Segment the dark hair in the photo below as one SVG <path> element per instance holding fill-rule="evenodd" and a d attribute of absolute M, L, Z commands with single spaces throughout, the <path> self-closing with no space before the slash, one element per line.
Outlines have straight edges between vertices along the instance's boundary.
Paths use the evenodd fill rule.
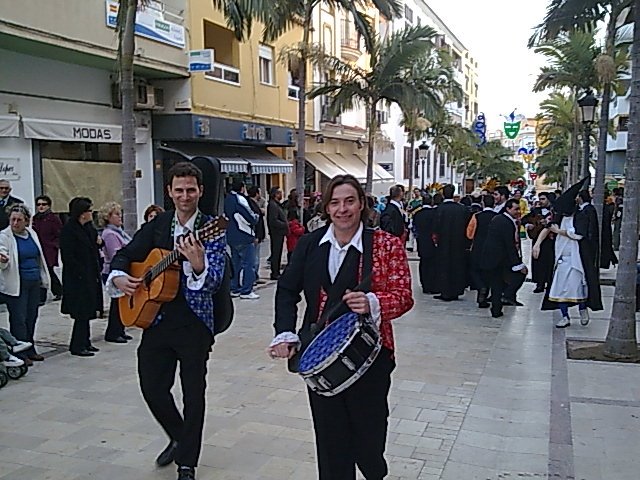
<path fill-rule="evenodd" d="M 259 193 L 259 187 L 255 185 L 254 185 L 250 187 L 247 192 L 249 197 L 253 198 L 254 197 Z"/>
<path fill-rule="evenodd" d="M 294 208 L 289 208 L 287 214 L 287 220 L 290 221 L 295 219 L 299 220 L 299 218 L 298 209 Z"/>
<path fill-rule="evenodd" d="M 391 199 L 395 199 L 402 196 L 403 195 L 403 191 L 400 186 L 397 186 L 397 185 L 390 188 L 390 197 Z"/>
<path fill-rule="evenodd" d="M 363 205 L 360 218 L 363 223 L 365 223 L 369 217 L 369 208 L 366 199 L 366 195 L 359 181 L 352 174 L 347 174 L 345 175 L 338 175 L 332 178 L 327 185 L 323 194 L 323 213 L 322 218 L 326 220 L 327 224 L 331 223 L 331 219 L 327 212 L 327 206 L 330 204 L 334 189 L 339 186 L 348 185 L 354 188 L 360 201 Z"/>
<path fill-rule="evenodd" d="M 242 189 L 245 185 L 243 181 L 237 179 L 233 181 L 231 187 L 231 191 L 238 193 L 240 193 Z"/>
<path fill-rule="evenodd" d="M 147 222 L 151 213 L 155 212 L 160 213 L 164 212 L 164 209 L 158 205 L 153 204 L 148 206 L 145 210 L 143 217 L 144 221 Z"/>
<path fill-rule="evenodd" d="M 505 204 L 505 209 L 509 209 L 513 207 L 515 205 L 519 207 L 519 201 L 513 198 L 511 198 L 507 200 Z"/>
<path fill-rule="evenodd" d="M 438 193 L 435 193 L 433 197 L 433 202 L 436 206 L 441 204 L 442 202 L 443 204 L 443 198 L 442 194 Z"/>
<path fill-rule="evenodd" d="M 578 197 L 584 202 L 590 202 L 592 198 L 590 192 L 587 190 L 583 190 L 578 193 Z"/>
<path fill-rule="evenodd" d="M 69 210 L 69 217 L 77 221 L 81 215 L 86 212 L 91 210 L 92 202 L 90 198 L 86 197 L 75 197 L 70 201 L 68 206 Z"/>
<path fill-rule="evenodd" d="M 281 190 L 279 186 L 272 186 L 269 191 L 269 195 L 271 199 L 275 198 L 275 197 L 280 190 Z"/>
<path fill-rule="evenodd" d="M 191 162 L 183 161 L 175 164 L 169 169 L 167 174 L 168 178 L 168 185 L 171 186 L 172 182 L 175 177 L 195 177 L 199 186 L 203 186 L 203 176 L 202 172 L 196 165 Z"/>
<path fill-rule="evenodd" d="M 442 194 L 445 199 L 452 199 L 454 195 L 455 189 L 453 185 L 449 184 L 448 184 L 444 186 L 442 190 Z"/>
<path fill-rule="evenodd" d="M 428 193 L 424 193 L 423 196 L 423 205 L 426 205 L 431 206 L 433 202 L 433 197 Z"/>
<path fill-rule="evenodd" d="M 41 200 L 45 202 L 50 206 L 52 205 L 52 201 L 50 197 L 46 195 L 41 195 L 37 197 L 36 196 L 35 202 L 41 201 Z"/>
<path fill-rule="evenodd" d="M 485 208 L 493 208 L 495 205 L 495 200 L 493 196 L 494 195 L 487 194 L 482 197 L 482 201 Z"/>
<path fill-rule="evenodd" d="M 371 209 L 374 207 L 375 203 L 375 201 L 373 197 L 369 195 L 367 195 L 366 198 L 367 206 Z"/>
<path fill-rule="evenodd" d="M 499 193 L 500 195 L 506 197 L 504 198 L 509 198 L 510 194 L 509 189 L 505 186 L 501 185 L 497 187 L 496 187 L 494 191 Z"/>

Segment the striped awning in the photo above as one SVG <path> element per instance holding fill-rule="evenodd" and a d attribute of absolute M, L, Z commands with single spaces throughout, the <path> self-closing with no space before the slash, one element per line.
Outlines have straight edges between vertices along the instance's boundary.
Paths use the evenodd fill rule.
<path fill-rule="evenodd" d="M 251 167 L 251 172 L 254 174 L 287 174 L 293 172 L 293 165 L 289 162 L 279 158 L 274 155 L 272 159 L 268 159 L 246 158 Z"/>
<path fill-rule="evenodd" d="M 237 157 L 221 157 L 217 157 L 220 161 L 221 165 L 221 171 L 227 173 L 240 173 L 247 172 L 249 167 L 247 161 L 241 158 Z"/>

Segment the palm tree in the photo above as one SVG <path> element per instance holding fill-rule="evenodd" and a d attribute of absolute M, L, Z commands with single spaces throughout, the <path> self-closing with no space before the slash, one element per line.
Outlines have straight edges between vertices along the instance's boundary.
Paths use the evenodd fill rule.
<path fill-rule="evenodd" d="M 120 93 L 122 100 L 122 142 L 121 147 L 122 169 L 123 217 L 124 229 L 132 234 L 137 228 L 137 193 L 135 173 L 136 169 L 135 136 L 135 122 L 134 107 L 135 103 L 134 78 L 135 26 L 136 11 L 140 8 L 144 8 L 150 4 L 152 0 L 120 0 L 116 26 L 116 31 L 118 39 L 118 63 Z M 253 10 L 255 0 L 212 0 L 214 7 L 222 10 L 230 28 L 234 31 L 236 38 L 241 41 L 251 30 Z"/>
<path fill-rule="evenodd" d="M 598 74 L 601 85 L 602 100 L 601 98 L 598 132 L 598 150 L 596 166 L 594 193 L 594 205 L 597 211 L 599 221 L 602 225 L 604 193 L 605 188 L 604 184 L 606 169 L 607 131 L 609 127 L 609 110 L 613 92 L 616 88 L 612 85 L 615 71 L 613 65 L 619 65 L 616 49 L 616 35 L 619 27 L 624 23 L 632 21 L 630 14 L 625 22 L 620 22 L 620 18 L 627 8 L 633 4 L 633 0 L 551 0 L 544 20 L 536 29 L 529 42 L 530 48 L 538 43 L 555 38 L 561 33 L 577 29 L 591 28 L 594 24 L 607 18 L 606 34 L 604 50 L 598 59 Z"/>
<path fill-rule="evenodd" d="M 510 149 L 506 147 L 498 140 L 494 140 L 488 142 L 479 148 L 476 160 L 469 165 L 469 172 L 476 180 L 481 173 L 486 178 L 490 178 L 495 179 L 499 184 L 507 185 L 510 181 L 519 179 L 524 175 L 525 171 L 520 162 L 513 159 L 514 152 Z"/>
<path fill-rule="evenodd" d="M 431 27 L 421 26 L 407 29 L 394 33 L 382 41 L 375 39 L 371 47 L 369 68 L 365 69 L 345 62 L 335 57 L 320 56 L 316 59 L 323 68 L 336 73 L 336 79 L 329 80 L 326 84 L 315 87 L 309 94 L 310 99 L 324 94 L 331 99 L 330 109 L 336 114 L 353 108 L 357 105 L 364 105 L 368 130 L 368 143 L 366 188 L 367 194 L 372 192 L 373 167 L 376 133 L 379 127 L 376 111 L 377 104 L 384 101 L 399 104 L 408 97 L 420 98 L 424 87 L 418 84 L 409 74 L 414 64 L 424 58 L 432 49 L 432 40 L 437 33 Z"/>
<path fill-rule="evenodd" d="M 374 29 L 369 19 L 365 13 L 370 6 L 374 6 L 384 18 L 392 18 L 400 15 L 402 11 L 402 3 L 396 0 L 242 0 L 253 8 L 254 16 L 264 24 L 263 38 L 267 41 L 273 41 L 295 26 L 302 25 L 303 30 L 302 39 L 296 47 L 299 85 L 298 123 L 296 161 L 296 188 L 300 205 L 303 205 L 305 164 L 306 158 L 305 133 L 308 63 L 313 55 L 313 46 L 311 40 L 313 20 L 312 15 L 318 6 L 324 5 L 335 10 L 341 10 L 348 13 L 353 20 L 356 31 L 361 35 L 367 51 L 371 52 L 375 41 Z"/>
<path fill-rule="evenodd" d="M 585 31 L 575 30 L 568 33 L 562 33 L 554 39 L 541 44 L 535 48 L 535 52 L 542 54 L 547 57 L 549 62 L 547 66 L 542 67 L 534 87 L 534 91 L 538 92 L 550 89 L 557 90 L 571 90 L 576 100 L 580 92 L 591 90 L 597 85 L 598 80 L 595 61 L 601 51 L 595 44 L 594 31 Z M 582 130 L 577 102 L 574 109 L 575 120 L 571 137 L 571 155 L 569 165 L 569 183 L 575 183 L 580 175 L 579 161 L 580 157 L 579 138 Z"/>

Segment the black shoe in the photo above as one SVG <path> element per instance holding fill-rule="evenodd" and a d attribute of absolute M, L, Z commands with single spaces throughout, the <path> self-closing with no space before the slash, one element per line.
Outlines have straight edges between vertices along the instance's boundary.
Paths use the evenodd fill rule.
<path fill-rule="evenodd" d="M 156 459 L 156 464 L 161 467 L 166 466 L 173 462 L 174 460 L 178 444 L 177 441 L 171 441 L 167 447 L 160 453 Z"/>
<path fill-rule="evenodd" d="M 279 280 L 280 276 L 281 275 L 271 275 L 270 278 L 270 280 Z"/>
<path fill-rule="evenodd" d="M 545 291 L 545 287 L 543 286 L 537 286 L 533 291 L 533 293 L 543 293 Z"/>
<path fill-rule="evenodd" d="M 505 306 L 522 306 L 524 305 L 520 302 L 516 300 L 504 298 L 502 300 L 502 304 Z"/>
<path fill-rule="evenodd" d="M 478 304 L 478 308 L 489 308 L 490 306 L 491 305 L 487 302 L 481 302 L 479 303 Z"/>
<path fill-rule="evenodd" d="M 504 314 L 503 312 L 498 312 L 496 313 L 492 312 L 491 315 L 494 318 L 499 318 L 505 315 Z"/>
<path fill-rule="evenodd" d="M 177 480 L 195 480 L 195 468 L 192 467 L 180 466 L 178 468 L 178 475 Z"/>
<path fill-rule="evenodd" d="M 75 356 L 86 357 L 91 357 L 95 355 L 95 354 L 87 349 L 77 352 L 73 352 L 72 350 L 71 354 Z"/>
<path fill-rule="evenodd" d="M 100 350 L 100 349 L 92 345 L 90 345 L 86 350 L 90 352 L 99 352 Z"/>
<path fill-rule="evenodd" d="M 127 334 L 123 334 L 122 337 L 128 341 L 133 339 L 133 337 L 132 336 Z"/>
<path fill-rule="evenodd" d="M 446 297 L 442 295 L 438 295 L 432 298 L 440 300 L 447 302 L 455 301 L 458 300 L 458 297 Z"/>
<path fill-rule="evenodd" d="M 114 343 L 123 344 L 127 343 L 127 339 L 122 336 L 117 337 L 112 339 L 105 338 L 105 341 L 110 343 Z"/>

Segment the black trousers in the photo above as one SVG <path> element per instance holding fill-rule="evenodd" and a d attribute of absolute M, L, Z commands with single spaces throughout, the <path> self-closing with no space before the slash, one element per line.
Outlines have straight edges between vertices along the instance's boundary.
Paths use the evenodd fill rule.
<path fill-rule="evenodd" d="M 74 320 L 70 342 L 69 351 L 74 353 L 78 353 L 87 349 L 91 345 L 90 340 L 90 319 L 86 319 L 74 318 Z"/>
<path fill-rule="evenodd" d="M 154 417 L 171 439 L 178 442 L 175 460 L 175 464 L 196 467 L 200 454 L 205 411 L 205 399 L 207 364 L 213 341 L 213 335 L 201 321 L 195 321 L 185 326 L 177 328 L 169 328 L 161 323 L 144 331 L 138 351 L 138 372 L 142 394 Z M 180 378 L 183 395 L 183 413 L 178 412 L 171 390 L 175 380 L 175 374 L 178 361 L 180 365 Z"/>
<path fill-rule="evenodd" d="M 511 300 L 515 300 L 517 292 L 523 284 L 527 277 L 520 272 L 514 272 L 510 269 L 506 269 L 502 266 L 489 270 L 485 270 L 486 277 L 489 282 L 491 293 L 492 302 L 491 309 L 492 314 L 496 314 L 502 312 L 502 298 L 504 297 Z"/>
<path fill-rule="evenodd" d="M 506 284 L 505 288 L 503 292 L 503 296 L 508 299 L 515 301 L 516 299 L 517 293 L 522 286 L 526 279 L 526 275 L 522 274 L 520 271 L 514 272 L 510 269 L 505 272 L 505 278 Z"/>
<path fill-rule="evenodd" d="M 420 257 L 419 264 L 419 275 L 423 293 L 435 294 L 440 293 L 437 284 L 437 270 L 436 259 L 435 255 L 430 257 Z"/>
<path fill-rule="evenodd" d="M 332 397 L 324 397 L 316 394 L 309 390 L 309 397 L 315 433 L 319 476 L 319 480 L 356 480 L 356 464 L 367 480 L 381 480 L 388 474 L 387 464 L 384 458 L 389 411 L 387 399 L 391 382 L 391 373 L 396 366 L 389 350 L 383 347 L 376 360 L 366 373 L 344 392 Z"/>
<path fill-rule="evenodd" d="M 55 274 L 54 266 L 47 266 L 50 277 L 51 284 L 50 287 L 51 291 L 54 296 L 62 296 L 62 285 L 56 273 Z"/>
<path fill-rule="evenodd" d="M 280 275 L 281 271 L 281 259 L 283 250 L 283 246 L 285 237 L 278 235 L 271 235 L 270 240 L 270 254 L 271 272 L 271 276 L 276 277 Z"/>
<path fill-rule="evenodd" d="M 105 331 L 105 340 L 113 340 L 119 337 L 121 337 L 125 334 L 125 330 L 120 318 L 119 309 L 119 304 L 118 299 L 112 298 L 110 302 L 110 307 L 107 327 Z"/>

